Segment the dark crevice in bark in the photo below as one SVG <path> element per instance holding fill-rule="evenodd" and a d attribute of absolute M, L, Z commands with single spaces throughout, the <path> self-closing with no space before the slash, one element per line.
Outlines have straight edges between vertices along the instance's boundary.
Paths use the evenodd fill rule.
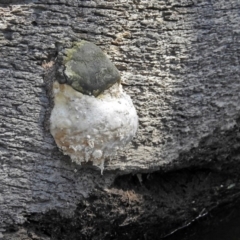
<path fill-rule="evenodd" d="M 240 185 L 239 179 L 235 174 L 215 172 L 208 169 L 184 169 L 162 174 L 161 171 L 145 174 L 139 176 L 130 174 L 118 177 L 110 189 L 104 190 L 99 189 L 92 192 L 90 197 L 80 202 L 73 216 L 69 217 L 64 217 L 55 210 L 50 211 L 44 214 L 32 214 L 26 223 L 25 228 L 34 230 L 37 233 L 41 233 L 46 235 L 53 239 L 116 239 L 158 239 L 163 238 L 190 225 L 200 218 L 205 216 L 214 209 L 224 203 L 234 200 L 239 197 Z"/>

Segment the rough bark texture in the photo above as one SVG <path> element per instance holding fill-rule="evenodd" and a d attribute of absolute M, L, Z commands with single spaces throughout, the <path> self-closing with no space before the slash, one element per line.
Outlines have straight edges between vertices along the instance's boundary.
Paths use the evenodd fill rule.
<path fill-rule="evenodd" d="M 239 169 L 239 145 L 240 73 L 239 61 L 240 51 L 240 4 L 238 0 L 167 0 L 161 1 L 93 0 L 89 1 L 67 0 L 34 0 L 30 1 L 0 0 L 0 139 L 0 232 L 4 232 L 5 239 L 20 239 L 27 235 L 27 228 L 34 232 L 28 235 L 29 239 L 99 239 L 138 239 L 154 239 L 153 234 L 159 235 L 156 229 L 164 235 L 167 231 L 191 221 L 230 198 L 234 198 L 239 187 L 237 173 Z M 47 70 L 54 65 L 59 53 L 72 46 L 72 42 L 84 39 L 93 42 L 105 51 L 120 71 L 125 90 L 131 95 L 139 115 L 140 124 L 138 134 L 128 149 L 106 164 L 104 175 L 89 166 L 79 166 L 73 163 L 57 149 L 56 144 L 45 126 L 51 101 L 46 90 L 50 76 Z M 9 232 L 25 222 L 25 228 L 14 234 Z M 192 168 L 196 170 L 176 170 Z M 39 236 L 35 236 L 36 231 L 40 231 Z M 172 170 L 176 173 L 163 173 Z M 142 172 L 144 175 L 131 175 Z"/>

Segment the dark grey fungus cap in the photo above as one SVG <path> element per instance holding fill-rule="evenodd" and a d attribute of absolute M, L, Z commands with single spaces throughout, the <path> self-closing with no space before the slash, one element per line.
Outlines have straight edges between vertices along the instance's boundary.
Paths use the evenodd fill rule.
<path fill-rule="evenodd" d="M 72 86 L 75 90 L 85 94 L 97 96 L 117 82 L 120 82 L 120 74 L 115 66 L 108 58 L 99 47 L 94 44 L 90 42 L 85 41 L 81 41 L 72 48 L 67 51 L 67 55 L 64 59 L 64 63 L 65 67 L 64 74 L 66 78 L 66 83 Z"/>

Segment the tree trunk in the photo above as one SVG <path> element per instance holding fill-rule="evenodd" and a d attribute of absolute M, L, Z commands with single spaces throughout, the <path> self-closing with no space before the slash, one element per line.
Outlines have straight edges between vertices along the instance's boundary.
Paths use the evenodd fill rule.
<path fill-rule="evenodd" d="M 240 4 L 238 0 L 225 1 L 221 0 L 153 0 L 149 1 L 103 0 L 80 1 L 76 0 L 0 0 L 0 74 L 1 78 L 0 99 L 0 230 L 0 238 L 15 239 L 156 239 L 184 226 L 207 213 L 223 203 L 235 198 L 240 186 L 238 174 L 240 167 L 239 121 L 240 99 L 239 63 L 240 49 Z M 103 177 L 98 169 L 88 165 L 78 166 L 59 151 L 50 133 L 47 124 L 52 105 L 47 88 L 51 76 L 48 69 L 55 64 L 59 53 L 71 47 L 75 41 L 87 40 L 96 44 L 105 52 L 120 71 L 124 89 L 131 97 L 139 115 L 139 128 L 136 138 L 110 162 L 106 162 Z"/>

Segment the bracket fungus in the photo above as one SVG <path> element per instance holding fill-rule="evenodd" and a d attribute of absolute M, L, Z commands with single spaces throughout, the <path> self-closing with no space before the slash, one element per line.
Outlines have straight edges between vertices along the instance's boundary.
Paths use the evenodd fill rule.
<path fill-rule="evenodd" d="M 63 74 L 65 79 L 56 80 L 53 84 L 54 106 L 51 113 L 50 120 L 50 130 L 55 140 L 57 145 L 65 155 L 69 155 L 73 161 L 79 164 L 85 162 L 92 161 L 93 165 L 100 167 L 102 174 L 104 167 L 104 160 L 116 154 L 117 150 L 123 147 L 130 142 L 137 132 L 138 124 L 138 119 L 137 114 L 130 97 L 123 90 L 120 81 L 120 75 L 117 69 L 102 51 L 101 49 L 92 43 L 86 41 L 82 41 L 69 50 L 63 62 L 64 66 Z"/>

